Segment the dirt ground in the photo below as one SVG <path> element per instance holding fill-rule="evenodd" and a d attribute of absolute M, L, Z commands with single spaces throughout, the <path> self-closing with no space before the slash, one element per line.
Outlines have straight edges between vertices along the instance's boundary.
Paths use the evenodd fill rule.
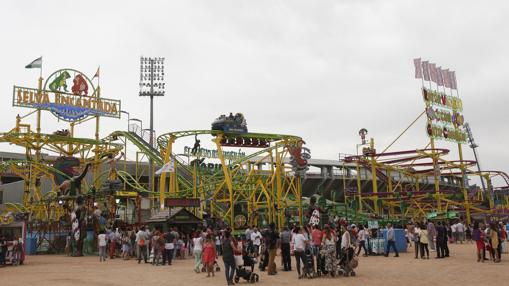
<path fill-rule="evenodd" d="M 446 285 L 450 286 L 459 285 L 509 285 L 509 258 L 502 256 L 502 263 L 496 264 L 492 262 L 479 263 L 475 261 L 475 246 L 472 244 L 450 245 L 451 257 L 446 259 L 432 259 L 426 260 L 414 259 L 413 251 L 401 254 L 399 258 L 378 256 L 374 257 L 360 257 L 359 265 L 356 277 L 321 278 L 298 280 L 296 271 L 288 272 L 278 271 L 277 276 L 267 276 L 265 272 L 261 273 L 259 285 L 317 285 L 327 283 L 333 283 L 339 285 L 390 285 L 394 286 L 403 285 Z M 193 258 L 174 261 L 173 266 L 161 266 L 157 267 L 147 264 L 138 264 L 135 260 L 125 261 L 119 259 L 109 260 L 100 264 L 98 257 L 87 257 L 77 258 L 58 255 L 38 255 L 26 257 L 25 265 L 16 267 L 9 266 L 0 268 L 0 286 L 19 285 L 51 286 L 66 285 L 178 285 L 184 286 L 205 285 L 226 285 L 223 269 L 212 278 L 207 278 L 205 273 L 197 274 L 192 271 Z M 244 281 L 238 284 L 248 284 Z M 276 261 L 281 261 L 279 256 Z"/>

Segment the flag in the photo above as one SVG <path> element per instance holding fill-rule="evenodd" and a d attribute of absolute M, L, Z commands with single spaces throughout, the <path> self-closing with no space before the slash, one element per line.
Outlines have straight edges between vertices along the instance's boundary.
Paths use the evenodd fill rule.
<path fill-rule="evenodd" d="M 422 78 L 422 73 L 421 58 L 416 58 L 415 60 L 414 58 L 415 74 L 415 78 Z"/>
<path fill-rule="evenodd" d="M 161 169 L 158 170 L 154 173 L 157 175 L 161 175 L 163 173 L 174 172 L 174 163 L 175 163 L 173 159 L 171 159 L 168 163 L 164 164 Z"/>
<path fill-rule="evenodd" d="M 95 77 L 99 78 L 100 74 L 100 66 L 99 66 L 95 74 L 92 79 L 97 78 Z"/>
<path fill-rule="evenodd" d="M 435 82 L 436 84 L 437 82 L 437 77 L 436 64 L 432 63 L 434 64 L 429 64 L 428 66 L 430 74 L 431 81 Z"/>
<path fill-rule="evenodd" d="M 443 82 L 442 72 L 441 67 L 439 67 L 436 69 L 437 77 L 437 85 L 439 86 L 443 86 L 444 83 Z"/>
<path fill-rule="evenodd" d="M 42 57 L 40 57 L 38 58 L 30 63 L 31 64 L 26 65 L 25 68 L 42 68 Z"/>
<path fill-rule="evenodd" d="M 457 84 L 456 80 L 455 71 L 450 71 L 450 72 L 451 88 L 453 89 L 457 89 Z"/>
<path fill-rule="evenodd" d="M 445 87 L 450 88 L 449 75 L 449 70 L 447 69 L 443 70 L 442 69 L 442 73 L 443 83 Z"/>
<path fill-rule="evenodd" d="M 430 80 L 429 73 L 429 66 L 428 68 L 429 64 L 428 61 L 423 61 L 422 64 L 423 76 L 424 80 L 428 81 Z"/>

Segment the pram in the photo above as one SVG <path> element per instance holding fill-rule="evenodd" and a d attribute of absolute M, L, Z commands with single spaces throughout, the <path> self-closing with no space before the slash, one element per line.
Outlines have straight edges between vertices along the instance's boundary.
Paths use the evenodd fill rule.
<path fill-rule="evenodd" d="M 314 269 L 314 258 L 311 248 L 307 247 L 305 251 L 304 252 L 304 262 L 305 264 L 303 268 L 303 276 L 304 276 L 311 279 L 317 276 L 317 274 Z"/>
<path fill-rule="evenodd" d="M 22 245 L 17 242 L 19 241 L 12 241 L 14 242 L 10 242 L 7 248 L 7 251 L 4 258 L 6 263 L 9 263 L 14 266 L 19 266 L 17 265 L 23 264 L 23 252 Z"/>
<path fill-rule="evenodd" d="M 354 270 L 358 265 L 358 260 L 356 256 L 355 257 L 355 252 L 354 248 L 349 247 L 351 248 L 343 249 L 341 253 L 341 258 L 339 262 L 339 274 L 344 276 L 346 277 L 351 276 L 355 276 L 356 274 Z"/>
<path fill-rule="evenodd" d="M 259 282 L 259 275 L 255 273 L 254 272 L 254 268 L 255 262 L 254 258 L 249 255 L 245 254 L 247 255 L 243 255 L 242 259 L 243 261 L 243 265 L 241 265 L 237 266 L 237 267 L 234 279 L 235 283 L 239 282 L 241 278 L 251 283 Z"/>

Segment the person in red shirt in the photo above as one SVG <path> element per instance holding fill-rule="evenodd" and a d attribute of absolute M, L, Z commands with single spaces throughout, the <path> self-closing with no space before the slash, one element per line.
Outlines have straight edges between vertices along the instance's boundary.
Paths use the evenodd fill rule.
<path fill-rule="evenodd" d="M 323 233 L 318 225 L 314 225 L 312 228 L 311 235 L 311 241 L 312 253 L 316 260 L 314 265 L 317 265 L 318 261 L 317 261 L 321 246 L 323 237 Z"/>

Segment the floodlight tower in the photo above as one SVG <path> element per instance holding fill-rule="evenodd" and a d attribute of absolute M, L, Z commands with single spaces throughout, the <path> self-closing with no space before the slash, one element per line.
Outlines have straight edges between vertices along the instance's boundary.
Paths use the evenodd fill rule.
<path fill-rule="evenodd" d="M 155 135 L 153 125 L 153 100 L 154 96 L 164 96 L 165 92 L 164 73 L 164 57 L 157 57 L 151 58 L 142 56 L 140 59 L 140 89 L 139 96 L 150 96 L 150 134 L 149 143 L 151 147 L 154 147 L 154 139 Z M 153 179 L 154 172 L 153 167 L 153 161 L 149 157 L 149 190 L 154 192 Z"/>
<path fill-rule="evenodd" d="M 470 144 L 470 148 L 472 148 L 476 162 L 479 173 L 480 178 L 482 187 L 484 192 L 486 191 L 486 189 L 483 177 L 481 173 L 481 169 L 476 150 L 477 147 L 479 147 L 475 142 L 472 132 L 470 128 L 469 123 L 465 123 L 464 126 L 465 129 L 467 133 L 469 142 Z"/>

